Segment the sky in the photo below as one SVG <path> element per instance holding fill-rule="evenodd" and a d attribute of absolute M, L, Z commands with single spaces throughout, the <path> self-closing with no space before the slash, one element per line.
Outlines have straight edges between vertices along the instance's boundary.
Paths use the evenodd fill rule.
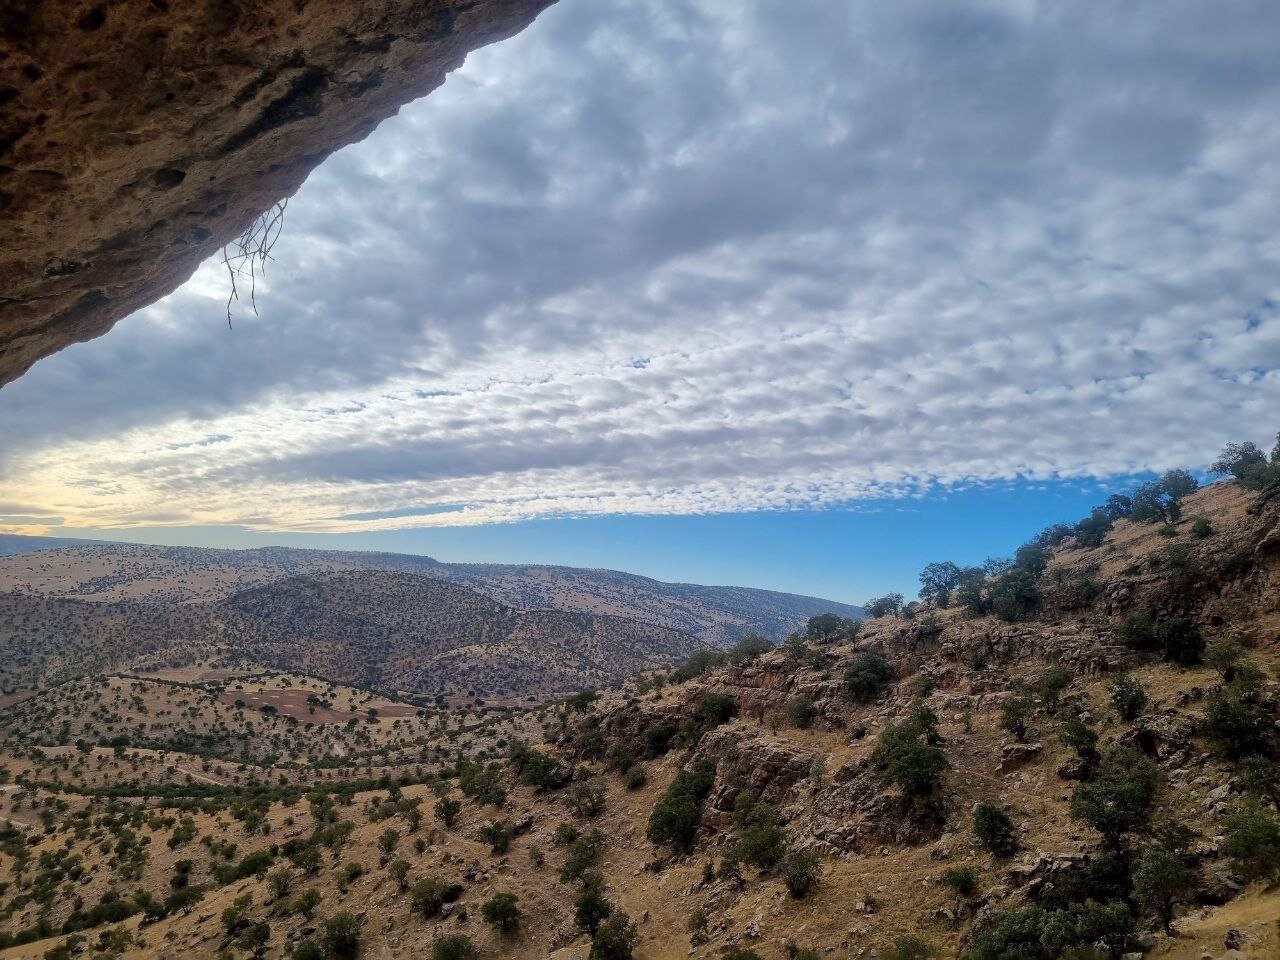
<path fill-rule="evenodd" d="M 925 561 L 1006 553 L 1027 536 L 1158 469 L 1206 466 L 1228 438 L 1270 446 L 1280 423 L 1280 202 L 1280 6 L 1272 3 L 832 2 L 813 0 L 561 0 L 518 37 L 474 53 L 443 87 L 324 163 L 293 198 L 254 313 L 241 303 L 227 328 L 227 277 L 213 260 L 173 295 L 123 321 L 108 336 L 48 358 L 0 394 L 0 531 L 221 545 L 277 543 L 411 550 L 447 559 L 569 563 L 626 569 L 664 578 L 773 587 L 855 601 L 889 588 L 910 592 Z"/>

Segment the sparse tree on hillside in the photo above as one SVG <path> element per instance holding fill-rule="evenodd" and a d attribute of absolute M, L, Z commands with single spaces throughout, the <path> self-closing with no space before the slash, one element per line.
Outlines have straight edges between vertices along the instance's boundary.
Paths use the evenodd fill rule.
<path fill-rule="evenodd" d="M 921 584 L 919 595 L 922 601 L 936 601 L 938 606 L 946 608 L 951 593 L 959 586 L 961 579 L 961 569 L 954 563 L 949 561 L 929 563 L 918 576 Z"/>

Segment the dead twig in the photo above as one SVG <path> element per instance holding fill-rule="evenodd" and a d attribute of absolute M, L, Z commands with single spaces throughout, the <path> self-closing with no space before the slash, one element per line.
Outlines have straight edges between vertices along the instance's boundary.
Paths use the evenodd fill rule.
<path fill-rule="evenodd" d="M 223 248 L 223 259 L 230 282 L 230 291 L 226 306 L 226 314 L 229 330 L 232 326 L 232 303 L 240 300 L 238 278 L 248 277 L 251 307 L 257 316 L 256 295 L 256 282 L 259 276 L 265 276 L 267 261 L 272 259 L 271 252 L 281 233 L 288 198 L 278 202 L 257 217 L 239 237 Z"/>

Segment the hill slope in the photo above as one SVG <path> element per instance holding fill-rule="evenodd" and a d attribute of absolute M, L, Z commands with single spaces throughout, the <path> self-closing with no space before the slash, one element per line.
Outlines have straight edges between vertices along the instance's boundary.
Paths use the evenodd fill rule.
<path fill-rule="evenodd" d="M 529 610 L 546 608 L 643 620 L 698 637 L 705 645 L 724 646 L 754 631 L 778 642 L 817 613 L 834 612 L 847 617 L 861 616 L 859 608 L 832 601 L 759 589 L 670 583 L 616 571 L 557 566 L 443 563 L 428 557 L 401 554 L 303 550 L 273 547 L 250 550 L 229 550 L 125 544 L 94 544 L 0 557 L 0 590 L 17 590 L 100 601 L 133 600 L 145 602 L 184 603 L 221 600 L 237 592 L 292 576 L 356 570 L 387 570 L 421 574 L 474 589 L 510 607 Z M 14 538 L 34 548 L 41 538 Z"/>
<path fill-rule="evenodd" d="M 365 686 L 434 693 L 462 687 L 491 697 L 532 691 L 565 692 L 615 682 L 635 672 L 676 663 L 702 647 L 693 637 L 656 625 L 619 617 L 551 610 L 519 611 L 465 588 L 425 577 L 387 571 L 357 571 L 294 577 L 233 595 L 218 606 L 268 628 L 237 646 L 237 653 L 264 664 L 325 677 L 350 677 Z"/>

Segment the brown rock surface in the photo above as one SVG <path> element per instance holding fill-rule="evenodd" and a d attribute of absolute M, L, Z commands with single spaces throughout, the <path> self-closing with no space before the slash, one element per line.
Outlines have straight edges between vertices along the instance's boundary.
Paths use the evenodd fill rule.
<path fill-rule="evenodd" d="M 13 380 L 39 359 L 72 343 L 98 337 L 125 316 L 174 290 L 205 259 L 242 233 L 258 215 L 295 191 L 314 167 L 337 148 L 362 139 L 403 104 L 433 91 L 471 50 L 521 31 L 551 0 L 264 0 L 253 4 L 232 0 L 9 0 L 0 6 L 0 376 L 0 385 Z"/>

